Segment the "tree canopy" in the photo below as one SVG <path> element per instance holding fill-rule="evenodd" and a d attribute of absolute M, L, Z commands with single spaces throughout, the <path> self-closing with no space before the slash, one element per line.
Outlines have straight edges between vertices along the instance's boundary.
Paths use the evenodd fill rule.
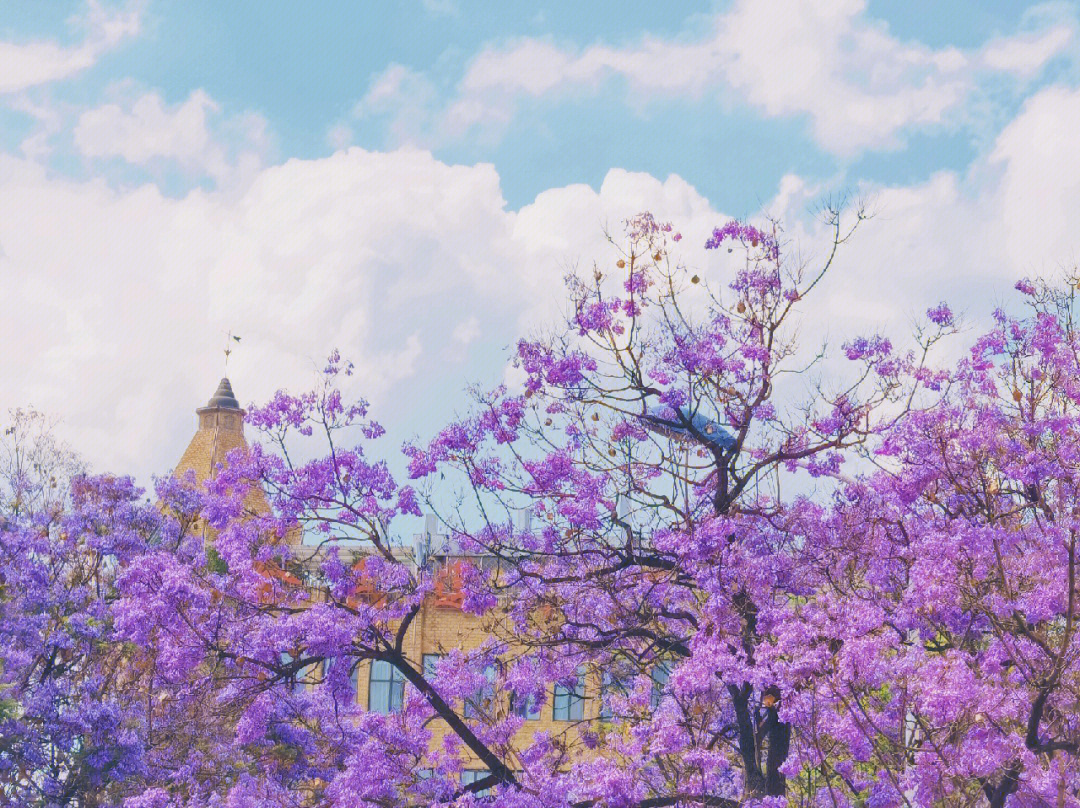
<path fill-rule="evenodd" d="M 828 211 L 831 245 L 816 263 L 797 262 L 780 226 L 727 222 L 704 245 L 737 260 L 725 278 L 683 266 L 676 228 L 641 213 L 611 242 L 612 258 L 567 279 L 567 319 L 518 343 L 507 386 L 475 392 L 472 410 L 430 439 L 405 446 L 409 482 L 396 481 L 367 404 L 341 393 L 352 366 L 335 352 L 313 391 L 281 393 L 246 416 L 258 439 L 248 453 L 234 452 L 205 485 L 163 476 L 150 502 L 127 478 L 85 476 L 67 454 L 45 442 L 36 483 L 8 467 L 0 540 L 0 795 L 16 805 L 147 808 L 455 805 L 500 808 L 622 808 L 778 806 L 1080 806 L 1080 643 L 1076 636 L 1076 539 L 1080 524 L 1080 336 L 1075 325 L 1075 287 L 1020 281 L 1021 314 L 995 312 L 991 328 L 968 344 L 947 304 L 932 305 L 905 350 L 879 335 L 854 336 L 841 347 L 845 370 L 799 334 L 821 279 L 862 214 Z M 485 639 L 428 664 L 407 652 L 408 632 L 427 601 L 442 595 L 449 577 Z M 369 710 L 350 696 L 357 665 L 378 665 L 391 709 Z M 435 513 L 455 553 L 407 546 L 401 535 L 424 512 Z M 562 712 L 565 732 L 518 733 L 537 704 Z M 257 487 L 270 508 L 250 507 Z M 483 769 L 463 777 L 466 759 Z"/>

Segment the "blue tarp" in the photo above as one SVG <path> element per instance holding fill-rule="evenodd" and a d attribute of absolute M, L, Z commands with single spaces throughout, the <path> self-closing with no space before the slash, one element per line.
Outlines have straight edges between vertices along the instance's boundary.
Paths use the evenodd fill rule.
<path fill-rule="evenodd" d="M 685 408 L 680 408 L 678 415 L 672 407 L 665 405 L 655 405 L 640 417 L 647 428 L 675 439 L 685 439 L 702 440 L 725 451 L 734 446 L 735 438 L 728 430 L 699 412 L 691 413 Z M 683 421 L 688 421 L 694 431 L 683 425 Z"/>

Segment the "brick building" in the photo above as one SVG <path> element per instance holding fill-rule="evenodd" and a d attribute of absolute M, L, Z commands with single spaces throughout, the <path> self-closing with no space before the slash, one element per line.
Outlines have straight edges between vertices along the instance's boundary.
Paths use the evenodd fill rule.
<path fill-rule="evenodd" d="M 493 617 L 480 618 L 461 611 L 461 595 L 455 588 L 455 565 L 464 562 L 485 564 L 483 557 L 466 557 L 447 536 L 437 534 L 434 517 L 427 517 L 424 532 L 414 538 L 413 546 L 399 550 L 404 563 L 416 564 L 418 560 L 437 572 L 435 591 L 411 625 L 405 646 L 408 659 L 416 666 L 430 672 L 440 656 L 455 648 L 465 650 L 475 648 L 500 627 Z M 553 687 L 544 704 L 512 704 L 509 695 L 491 692 L 478 694 L 479 705 L 458 705 L 467 719 L 474 710 L 494 712 L 516 709 L 525 719 L 516 740 L 524 742 L 537 730 L 544 730 L 572 745 L 577 743 L 577 726 L 601 718 L 597 679 L 582 672 L 577 688 Z M 228 379 L 224 377 L 207 405 L 196 410 L 199 426 L 173 474 L 180 475 L 191 473 L 200 485 L 212 476 L 231 450 L 248 448 L 244 433 L 244 416 Z M 352 672 L 356 700 L 367 709 L 386 713 L 400 708 L 404 695 L 404 679 L 388 662 L 361 662 Z M 261 490 L 251 492 L 247 506 L 257 511 L 270 508 Z M 462 774 L 464 784 L 485 773 L 474 758 Z M 309 680 L 297 683 L 301 687 L 314 687 L 321 678 L 321 671 L 314 671 Z M 440 742 L 442 730 L 435 724 L 433 743 Z M 309 568 L 318 568 L 318 557 L 308 558 Z M 290 544 L 300 544 L 300 535 L 290 536 Z M 522 768 L 510 759 L 506 763 L 512 768 Z"/>

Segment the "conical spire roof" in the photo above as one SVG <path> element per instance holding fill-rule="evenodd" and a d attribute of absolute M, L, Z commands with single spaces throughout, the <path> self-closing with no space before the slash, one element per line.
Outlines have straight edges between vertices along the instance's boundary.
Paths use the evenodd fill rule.
<path fill-rule="evenodd" d="M 228 378 L 222 378 L 214 394 L 205 406 L 196 410 L 198 418 L 198 428 L 173 473 L 182 478 L 190 471 L 194 474 L 195 482 L 201 485 L 216 475 L 218 464 L 226 463 L 230 452 L 234 450 L 249 451 L 243 429 L 245 411 L 241 409 Z M 251 514 L 265 514 L 271 511 L 262 488 L 256 485 L 249 490 L 245 499 L 245 507 Z M 291 544 L 299 543 L 302 535 L 299 531 L 290 531 L 285 540 Z"/>
<path fill-rule="evenodd" d="M 222 378 L 214 394 L 205 406 L 196 410 L 198 417 L 198 428 L 174 473 L 181 475 L 189 470 L 194 470 L 198 483 L 214 475 L 216 465 L 225 461 L 229 451 L 236 449 L 248 450 L 243 431 L 244 412 L 240 407 L 228 378 Z"/>
<path fill-rule="evenodd" d="M 214 394 L 211 398 L 206 406 L 210 408 L 216 407 L 240 410 L 240 405 L 233 392 L 230 381 L 227 377 L 223 377 L 220 382 Z"/>

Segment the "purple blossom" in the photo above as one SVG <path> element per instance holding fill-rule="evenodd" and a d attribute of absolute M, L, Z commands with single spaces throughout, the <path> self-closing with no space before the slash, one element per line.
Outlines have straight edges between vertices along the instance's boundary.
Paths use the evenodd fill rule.
<path fill-rule="evenodd" d="M 927 316 L 930 321 L 935 324 L 942 327 L 951 327 L 954 323 L 954 317 L 953 313 L 947 304 L 943 302 L 934 307 L 927 310 Z"/>
<path fill-rule="evenodd" d="M 718 249 L 725 240 L 737 240 L 755 249 L 760 248 L 763 255 L 774 261 L 779 258 L 779 244 L 774 236 L 767 234 L 750 224 L 745 224 L 733 219 L 720 228 L 715 228 L 712 235 L 705 243 L 705 249 Z"/>

